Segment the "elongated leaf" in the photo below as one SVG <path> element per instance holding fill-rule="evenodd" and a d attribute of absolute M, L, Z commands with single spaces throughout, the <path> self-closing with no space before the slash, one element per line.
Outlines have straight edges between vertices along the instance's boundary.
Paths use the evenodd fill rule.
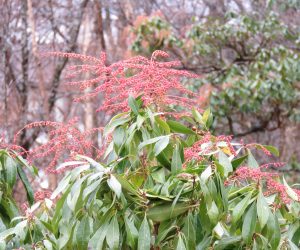
<path fill-rule="evenodd" d="M 187 242 L 188 249 L 195 249 L 196 245 L 196 233 L 194 221 L 193 215 L 190 211 L 188 215 L 186 218 L 184 226 L 182 231 L 183 231 L 184 234 Z"/>
<path fill-rule="evenodd" d="M 161 205 L 153 207 L 149 209 L 147 214 L 148 218 L 149 218 L 154 221 L 160 222 L 176 217 L 181 214 L 187 211 L 190 207 L 190 206 L 184 203 L 178 203 L 174 206 L 172 206 L 172 204 Z"/>
<path fill-rule="evenodd" d="M 167 146 L 169 143 L 169 138 L 170 140 L 169 136 L 166 136 L 162 138 L 158 141 L 156 143 L 154 147 L 155 156 L 159 155 Z"/>
<path fill-rule="evenodd" d="M 236 246 L 240 245 L 242 238 L 241 236 L 228 236 L 230 237 L 225 237 L 220 240 L 215 246 L 214 249 L 217 250 L 230 249 L 234 249 L 234 246 Z"/>
<path fill-rule="evenodd" d="M 201 114 L 194 108 L 193 107 L 192 112 L 193 116 L 196 121 L 201 124 L 203 124 L 203 118 Z"/>
<path fill-rule="evenodd" d="M 233 210 L 232 217 L 232 222 L 235 224 L 241 217 L 244 213 L 249 204 L 250 198 L 251 200 L 252 192 L 250 192 L 237 204 Z"/>
<path fill-rule="evenodd" d="M 271 212 L 269 208 L 265 198 L 262 193 L 262 191 L 260 191 L 258 195 L 257 202 L 257 214 L 258 218 L 261 228 L 263 228 L 266 224 L 268 220 L 270 212 Z"/>
<path fill-rule="evenodd" d="M 232 164 L 232 166 L 234 170 L 242 164 L 245 160 L 246 159 L 248 158 L 248 155 L 245 155 L 241 157 L 236 159 L 231 162 Z"/>
<path fill-rule="evenodd" d="M 112 219 L 109 225 L 108 230 L 108 234 L 106 235 L 106 239 L 108 246 L 112 249 L 118 250 L 119 248 L 119 243 L 120 237 L 119 226 L 116 214 Z"/>
<path fill-rule="evenodd" d="M 151 237 L 150 230 L 146 215 L 145 215 L 139 230 L 138 243 L 138 250 L 149 250 L 151 245 Z"/>
<path fill-rule="evenodd" d="M 279 157 L 279 151 L 276 147 L 268 145 L 262 145 L 262 146 L 272 153 L 274 156 Z"/>
<path fill-rule="evenodd" d="M 283 176 L 283 181 L 285 188 L 286 186 L 286 191 L 290 198 L 294 200 L 295 201 L 299 201 L 298 195 L 297 194 L 287 183 L 284 177 Z"/>
<path fill-rule="evenodd" d="M 219 163 L 223 166 L 225 171 L 224 172 L 224 176 L 227 177 L 229 173 L 233 171 L 232 165 L 230 161 L 226 155 L 221 151 L 219 153 Z"/>
<path fill-rule="evenodd" d="M 88 245 L 90 249 L 97 250 L 102 250 L 103 248 L 103 246 L 104 240 L 107 234 L 111 232 L 108 232 L 109 224 L 107 221 L 99 227 L 93 236 L 90 240 Z"/>
<path fill-rule="evenodd" d="M 15 151 L 16 157 L 16 159 L 20 164 L 28 169 L 32 175 L 37 176 L 38 174 L 38 169 L 35 167 L 31 165 L 29 165 L 27 161 L 20 155 L 18 155 Z"/>
<path fill-rule="evenodd" d="M 207 214 L 212 223 L 215 224 L 217 223 L 219 215 L 219 210 L 215 202 L 213 200 L 207 207 Z"/>
<path fill-rule="evenodd" d="M 259 165 L 253 156 L 250 150 L 248 150 L 248 166 L 252 168 L 258 168 L 259 166 Z"/>
<path fill-rule="evenodd" d="M 186 250 L 185 244 L 183 239 L 182 238 L 181 234 L 179 234 L 177 243 L 176 250 Z"/>
<path fill-rule="evenodd" d="M 139 106 L 134 97 L 130 96 L 129 96 L 128 100 L 128 104 L 131 109 L 134 113 L 134 114 L 138 115 L 139 110 Z"/>
<path fill-rule="evenodd" d="M 172 157 L 171 167 L 171 171 L 173 175 L 179 172 L 180 170 L 181 172 L 182 166 L 182 161 L 181 159 L 178 145 L 175 145 L 175 146 Z"/>
<path fill-rule="evenodd" d="M 86 162 L 80 161 L 67 161 L 69 162 L 65 162 L 59 165 L 56 169 L 58 171 L 63 169 L 69 166 L 79 165 L 83 165 L 87 163 Z"/>
<path fill-rule="evenodd" d="M 112 191 L 113 190 L 116 194 L 119 199 L 122 191 L 122 188 L 120 183 L 116 178 L 114 175 L 110 175 L 110 177 L 107 181 L 108 184 Z"/>
<path fill-rule="evenodd" d="M 205 110 L 202 116 L 202 120 L 204 124 L 207 124 L 208 118 L 209 120 L 210 112 L 210 108 L 209 108 Z"/>
<path fill-rule="evenodd" d="M 84 189 L 83 194 L 83 199 L 85 200 L 87 197 L 88 196 L 93 192 L 100 187 L 101 179 L 100 179 L 96 181 L 95 181 L 90 185 Z"/>
<path fill-rule="evenodd" d="M 158 117 L 157 115 L 155 118 L 155 120 L 159 125 L 160 127 L 164 129 L 164 131 L 168 134 L 170 134 L 170 128 L 168 124 L 166 124 L 168 123 Z"/>
<path fill-rule="evenodd" d="M 212 170 L 211 166 L 209 166 L 202 172 L 200 177 L 203 182 L 205 183 L 209 178 L 212 174 Z"/>
<path fill-rule="evenodd" d="M 86 249 L 88 244 L 89 238 L 91 231 L 90 225 L 89 216 L 85 215 L 82 220 L 81 220 L 79 225 L 76 231 L 76 243 L 79 249 Z"/>
<path fill-rule="evenodd" d="M 137 242 L 139 233 L 134 224 L 134 222 L 127 218 L 129 217 L 125 217 L 126 236 L 126 241 L 129 246 L 133 249 L 136 249 Z"/>
<path fill-rule="evenodd" d="M 6 180 L 8 184 L 12 189 L 16 181 L 17 169 L 17 164 L 14 159 L 13 159 L 9 156 L 6 157 L 5 166 L 5 172 Z"/>
<path fill-rule="evenodd" d="M 66 191 L 67 187 L 68 186 L 71 179 L 71 174 L 69 174 L 65 176 L 59 183 L 57 187 L 54 191 L 51 196 L 51 199 L 55 199 L 59 193 L 60 194 L 62 191 Z"/>
<path fill-rule="evenodd" d="M 99 171 L 105 171 L 105 167 L 101 164 L 97 162 L 91 158 L 83 155 L 78 155 L 77 157 L 84 159 L 90 163 L 91 167 L 95 168 Z"/>
<path fill-rule="evenodd" d="M 14 234 L 15 234 L 15 228 L 10 228 L 0 233 L 0 242 L 4 241 L 5 239 Z"/>
<path fill-rule="evenodd" d="M 144 147 L 151 144 L 155 143 L 160 140 L 166 137 L 169 137 L 167 136 L 160 136 L 158 137 L 152 138 L 141 143 L 138 147 L 139 152 L 143 147 Z"/>
<path fill-rule="evenodd" d="M 270 213 L 269 215 L 268 224 L 267 222 L 268 235 L 267 233 L 269 241 L 272 248 L 273 249 L 277 249 L 277 248 L 279 245 L 281 236 L 279 223 L 278 220 L 277 216 Z"/>
<path fill-rule="evenodd" d="M 28 201 L 31 206 L 34 202 L 34 193 L 32 188 L 25 173 L 20 165 L 17 165 L 17 170 L 19 177 L 20 178 L 22 182 L 24 187 L 25 187 Z"/>
<path fill-rule="evenodd" d="M 167 120 L 167 123 L 171 129 L 173 131 L 178 133 L 187 134 L 194 134 L 196 133 L 192 130 L 183 125 L 182 124 L 175 121 L 173 121 L 169 120 L 168 122 Z"/>
<path fill-rule="evenodd" d="M 121 146 L 124 140 L 125 134 L 125 130 L 121 127 L 117 127 L 113 132 L 113 140 L 115 144 L 115 145 L 120 146 Z"/>
<path fill-rule="evenodd" d="M 254 202 L 248 210 L 245 216 L 242 228 L 242 236 L 245 242 L 248 244 L 251 242 L 253 234 L 254 233 L 257 219 L 256 203 Z"/>
<path fill-rule="evenodd" d="M 119 182 L 121 184 L 122 188 L 123 189 L 130 192 L 136 196 L 140 196 L 140 194 L 134 185 L 126 179 L 127 178 L 122 176 L 118 175 L 116 176 L 115 176 Z"/>
<path fill-rule="evenodd" d="M 119 117 L 121 118 L 112 119 L 110 123 L 105 127 L 104 131 L 104 135 L 107 136 L 118 126 L 122 125 L 130 120 L 130 117 Z"/>

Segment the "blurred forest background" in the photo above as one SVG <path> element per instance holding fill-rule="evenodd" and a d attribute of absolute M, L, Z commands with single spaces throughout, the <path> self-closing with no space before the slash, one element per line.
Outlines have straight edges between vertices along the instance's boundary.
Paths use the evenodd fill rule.
<path fill-rule="evenodd" d="M 173 57 L 182 61 L 182 68 L 199 74 L 200 78 L 189 83 L 192 89 L 200 94 L 199 110 L 210 106 L 215 116 L 214 129 L 216 134 L 232 134 L 235 140 L 249 142 L 255 141 L 264 144 L 276 145 L 281 152 L 280 161 L 288 162 L 287 166 L 281 170 L 292 174 L 300 172 L 300 59 L 300 0 L 294 0 L 158 0 L 47 0 L 43 1 L 31 0 L 0 0 L 0 44 L 1 52 L 0 75 L 0 132 L 4 141 L 12 141 L 14 133 L 30 122 L 44 120 L 67 121 L 76 116 L 82 117 L 82 127 L 88 129 L 105 125 L 110 117 L 103 113 L 96 113 L 97 100 L 71 105 L 72 99 L 78 95 L 79 91 L 66 85 L 67 66 L 77 63 L 67 58 L 57 58 L 40 56 L 41 52 L 54 51 L 79 53 L 98 57 L 102 51 L 107 53 L 108 63 L 139 54 L 147 57 L 156 49 L 167 51 Z M 43 142 L 45 136 L 42 130 L 24 130 L 19 138 L 18 144 L 28 149 Z M 50 176 L 49 187 L 53 188 L 56 184 L 56 176 Z M 97 137 L 94 143 L 100 143 Z"/>

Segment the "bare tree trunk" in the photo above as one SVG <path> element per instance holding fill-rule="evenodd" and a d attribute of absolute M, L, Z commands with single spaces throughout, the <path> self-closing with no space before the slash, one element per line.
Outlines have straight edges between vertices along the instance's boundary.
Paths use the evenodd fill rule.
<path fill-rule="evenodd" d="M 105 29 L 107 34 L 111 51 L 113 51 L 115 48 L 116 47 L 113 35 L 112 35 L 111 18 L 110 14 L 110 10 L 107 6 L 105 9 L 106 16 L 105 14 L 105 23 L 106 29 Z"/>
<path fill-rule="evenodd" d="M 51 87 L 50 96 L 48 100 L 49 104 L 49 112 L 50 114 L 55 104 L 57 94 L 59 85 L 60 85 L 60 77 L 63 70 L 68 61 L 67 57 L 60 59 L 55 69 L 54 75 L 51 82 Z M 67 52 L 73 52 L 76 50 L 77 46 L 77 40 L 83 16 L 84 11 L 89 1 L 90 0 L 83 0 L 80 6 L 79 14 L 76 18 L 77 23 L 73 27 L 70 32 L 70 39 L 69 44 L 70 44 L 69 48 Z"/>
<path fill-rule="evenodd" d="M 31 30 L 32 46 L 32 53 L 35 61 L 36 67 L 37 77 L 39 81 L 38 82 L 39 89 L 42 99 L 43 106 L 43 110 L 42 114 L 45 114 L 45 118 L 42 119 L 44 120 L 49 120 L 49 111 L 47 99 L 47 94 L 45 88 L 46 87 L 44 77 L 43 70 L 41 66 L 41 62 L 38 53 L 38 49 L 36 37 L 36 28 L 35 21 L 32 8 L 32 0 L 27 0 L 28 10 L 28 22 Z"/>
<path fill-rule="evenodd" d="M 22 117 L 20 125 L 23 126 L 27 123 L 28 99 L 28 77 L 29 55 L 29 51 L 28 44 L 29 36 L 27 30 L 28 26 L 27 19 L 27 8 L 28 10 L 27 2 L 26 0 L 22 0 L 22 11 L 21 16 L 22 24 L 22 28 L 21 51 L 21 57 L 22 79 L 17 84 L 17 89 L 20 96 L 21 104 L 21 109 Z M 29 146 L 26 142 L 26 130 L 23 130 L 21 135 L 20 136 L 21 146 L 22 146 L 28 150 Z"/>
<path fill-rule="evenodd" d="M 95 1 L 97 22 L 97 29 L 96 29 L 99 33 L 100 38 L 101 50 L 104 51 L 106 50 L 106 47 L 104 35 L 103 21 L 102 8 L 102 4 L 101 0 L 99 1 Z"/>

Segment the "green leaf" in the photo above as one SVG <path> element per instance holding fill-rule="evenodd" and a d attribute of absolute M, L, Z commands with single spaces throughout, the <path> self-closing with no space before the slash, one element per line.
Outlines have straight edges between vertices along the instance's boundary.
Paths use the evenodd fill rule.
<path fill-rule="evenodd" d="M 165 182 L 165 169 L 163 168 L 162 168 L 158 169 L 158 170 L 151 173 L 151 175 L 156 182 L 164 184 Z"/>
<path fill-rule="evenodd" d="M 138 115 L 139 111 L 139 106 L 134 97 L 130 96 L 129 96 L 128 100 L 128 104 L 131 109 L 134 113 L 134 114 Z"/>
<path fill-rule="evenodd" d="M 157 115 L 155 118 L 155 120 L 159 125 L 160 127 L 164 129 L 164 131 L 168 134 L 170 134 L 170 128 L 168 124 L 166 124 L 168 123 L 158 117 Z"/>
<path fill-rule="evenodd" d="M 144 117 L 140 115 L 138 115 L 137 118 L 137 123 L 136 121 L 137 128 L 139 131 L 141 127 L 145 120 L 145 117 Z M 134 126 L 131 128 L 134 129 Z"/>
<path fill-rule="evenodd" d="M 224 176 L 227 177 L 229 173 L 233 171 L 232 165 L 230 161 L 226 155 L 221 151 L 219 151 L 219 163 L 223 166 L 225 171 L 224 172 Z"/>
<path fill-rule="evenodd" d="M 269 215 L 271 212 L 269 208 L 265 198 L 262 193 L 262 191 L 260 191 L 257 198 L 257 213 L 258 219 L 262 230 L 265 225 L 266 225 L 267 221 L 268 221 Z"/>
<path fill-rule="evenodd" d="M 93 192 L 99 188 L 100 188 L 100 184 L 102 180 L 103 179 L 98 179 L 100 180 L 95 180 L 88 186 L 83 190 L 83 200 L 84 200 Z"/>
<path fill-rule="evenodd" d="M 120 183 L 116 178 L 115 176 L 111 174 L 109 180 L 108 178 L 107 183 L 111 189 L 111 190 L 115 192 L 118 198 L 120 198 L 121 192 L 122 192 L 122 188 Z"/>
<path fill-rule="evenodd" d="M 201 114 L 194 108 L 193 107 L 192 112 L 193 116 L 196 121 L 201 124 L 203 124 L 203 118 Z"/>
<path fill-rule="evenodd" d="M 173 175 L 174 175 L 180 171 L 181 171 L 182 167 L 182 162 L 181 160 L 179 148 L 177 144 L 176 144 L 173 152 L 171 166 L 171 171 Z"/>
<path fill-rule="evenodd" d="M 151 144 L 155 143 L 160 140 L 166 137 L 170 137 L 168 136 L 161 136 L 153 138 L 152 138 L 145 141 L 140 144 L 139 143 L 138 149 L 139 151 L 144 147 Z"/>
<path fill-rule="evenodd" d="M 182 124 L 175 121 L 170 120 L 168 121 L 167 122 L 167 123 L 171 129 L 173 131 L 178 133 L 187 134 L 191 134 L 189 135 L 195 134 L 195 132 L 183 125 Z"/>
<path fill-rule="evenodd" d="M 213 173 L 212 170 L 211 166 L 209 166 L 202 172 L 200 177 L 203 182 L 203 183 L 207 183 L 206 182 Z"/>
<path fill-rule="evenodd" d="M 210 114 L 210 108 L 209 108 L 205 110 L 202 116 L 203 123 L 206 124 L 209 118 Z"/>
<path fill-rule="evenodd" d="M 6 180 L 8 184 L 12 189 L 16 181 L 17 169 L 17 164 L 14 159 L 9 156 L 6 157 L 5 166 L 5 172 Z"/>
<path fill-rule="evenodd" d="M 262 145 L 262 146 L 272 153 L 274 156 L 279 157 L 279 151 L 276 147 L 268 145 Z"/>
<path fill-rule="evenodd" d="M 169 138 L 170 140 L 169 136 L 166 136 L 162 138 L 158 141 L 156 143 L 154 147 L 155 156 L 159 155 L 167 146 L 169 143 Z"/>
<path fill-rule="evenodd" d="M 86 249 L 87 247 L 90 236 L 91 231 L 90 224 L 90 219 L 88 215 L 85 215 L 81 221 L 76 231 L 76 242 L 78 249 Z"/>
<path fill-rule="evenodd" d="M 248 244 L 251 242 L 253 234 L 255 230 L 257 218 L 256 203 L 254 202 L 248 210 L 245 216 L 242 228 L 242 236 L 245 242 Z"/>
<path fill-rule="evenodd" d="M 125 132 L 124 128 L 120 127 L 117 127 L 113 132 L 113 140 L 116 145 L 120 147 L 122 144 L 124 140 L 125 136 Z"/>
<path fill-rule="evenodd" d="M 231 249 L 235 249 L 234 246 L 239 246 L 242 239 L 242 237 L 240 236 L 228 236 L 230 237 L 225 237 L 220 240 L 221 241 L 216 242 L 214 249 L 215 250 Z"/>
<path fill-rule="evenodd" d="M 125 217 L 126 236 L 126 241 L 129 246 L 133 249 L 136 249 L 137 242 L 139 233 L 134 224 L 134 222 L 127 217 Z"/>
<path fill-rule="evenodd" d="M 20 178 L 22 182 L 24 187 L 25 187 L 28 201 L 31 206 L 34 202 L 34 193 L 32 188 L 25 173 L 20 165 L 17 165 L 17 170 L 19 177 Z"/>
<path fill-rule="evenodd" d="M 114 119 L 111 119 L 110 123 L 105 127 L 104 132 L 104 136 L 108 136 L 111 132 L 113 132 L 114 129 L 119 126 L 122 125 L 130 120 L 130 117 L 126 116 L 128 117 L 122 117 Z"/>
<path fill-rule="evenodd" d="M 241 217 L 244 213 L 249 204 L 252 194 L 252 192 L 249 192 L 244 199 L 243 199 L 237 204 L 233 210 L 232 217 L 232 221 L 234 225 Z"/>
<path fill-rule="evenodd" d="M 27 168 L 30 172 L 32 174 L 36 176 L 38 175 L 38 169 L 36 167 L 29 165 L 27 161 L 20 155 L 19 156 L 16 152 L 17 157 L 16 155 L 16 158 L 21 165 Z"/>
<path fill-rule="evenodd" d="M 278 220 L 277 216 L 270 213 L 267 225 L 268 233 L 267 233 L 270 244 L 272 248 L 273 249 L 277 249 L 277 248 L 279 245 L 281 236 L 279 223 Z"/>
<path fill-rule="evenodd" d="M 108 234 L 106 235 L 106 239 L 108 246 L 112 249 L 118 250 L 119 248 L 119 243 L 120 237 L 119 226 L 116 214 L 111 220 L 109 225 L 108 228 Z"/>
<path fill-rule="evenodd" d="M 174 206 L 171 205 L 173 204 L 167 204 L 155 206 L 149 209 L 147 213 L 148 218 L 152 220 L 157 222 L 161 222 L 176 217 L 181 214 L 189 210 L 190 206 L 184 203 L 178 203 Z"/>
<path fill-rule="evenodd" d="M 99 227 L 91 239 L 90 238 L 89 245 L 89 249 L 98 250 L 102 250 L 103 248 L 104 238 L 105 240 L 106 235 L 111 233 L 112 232 L 108 232 L 109 225 L 106 221 L 104 224 Z"/>
<path fill-rule="evenodd" d="M 150 230 L 146 215 L 145 215 L 139 230 L 138 243 L 138 250 L 149 250 L 151 245 L 151 237 Z"/>
<path fill-rule="evenodd" d="M 210 205 L 207 208 L 207 214 L 208 216 L 211 221 L 211 223 L 216 224 L 218 220 L 219 214 L 219 210 L 215 202 L 213 200 Z"/>
<path fill-rule="evenodd" d="M 196 245 L 196 232 L 194 222 L 194 218 L 192 213 L 190 212 L 189 212 L 187 217 L 186 218 L 184 226 L 182 231 L 183 231 L 184 234 L 187 242 L 187 245 L 188 249 L 195 249 Z"/>
<path fill-rule="evenodd" d="M 182 238 L 181 234 L 179 234 L 177 243 L 176 248 L 176 250 L 186 250 L 185 243 L 184 245 L 184 240 Z"/>
<path fill-rule="evenodd" d="M 130 192 L 136 196 L 139 196 L 139 194 L 138 190 L 132 183 L 127 180 L 125 176 L 124 177 L 119 175 L 117 175 L 115 176 L 120 183 L 122 187 L 122 189 L 123 189 Z"/>
<path fill-rule="evenodd" d="M 251 168 L 259 168 L 259 165 L 253 156 L 250 150 L 248 150 L 248 166 Z"/>
<path fill-rule="evenodd" d="M 244 156 L 238 158 L 232 161 L 231 163 L 234 170 L 242 164 L 245 160 L 246 159 L 248 158 L 248 155 L 244 155 Z"/>
<path fill-rule="evenodd" d="M 202 118 L 203 122 L 208 129 L 212 124 L 213 122 L 213 117 L 211 113 L 210 108 L 208 108 L 208 110 L 207 108 L 203 114 Z"/>
<path fill-rule="evenodd" d="M 283 181 L 285 188 L 286 186 L 286 191 L 290 198 L 294 200 L 295 201 L 299 201 L 298 195 L 297 194 L 287 183 L 284 177 L 283 176 Z"/>
<path fill-rule="evenodd" d="M 88 162 L 92 168 L 96 168 L 97 170 L 101 172 L 105 171 L 105 167 L 101 164 L 93 159 L 89 157 L 81 155 L 77 155 L 78 158 L 85 159 L 87 162 L 88 160 Z M 83 170 L 84 172 L 84 167 Z"/>

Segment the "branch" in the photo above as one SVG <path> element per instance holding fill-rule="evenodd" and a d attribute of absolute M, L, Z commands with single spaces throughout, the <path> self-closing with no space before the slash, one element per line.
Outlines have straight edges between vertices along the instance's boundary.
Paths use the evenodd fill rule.
<path fill-rule="evenodd" d="M 50 114 L 55 104 L 56 96 L 58 92 L 58 88 L 60 84 L 60 77 L 62 72 L 68 61 L 68 57 L 63 57 L 65 58 L 61 58 L 58 64 L 55 69 L 53 78 L 52 79 L 52 85 L 49 100 L 48 98 L 49 108 L 49 112 Z M 77 40 L 83 16 L 84 10 L 85 9 L 87 5 L 89 0 L 85 0 L 81 3 L 79 16 L 77 19 L 77 25 L 71 29 L 70 34 L 71 39 L 70 40 L 70 44 L 69 48 L 66 52 L 73 52 L 76 50 L 77 46 Z"/>

